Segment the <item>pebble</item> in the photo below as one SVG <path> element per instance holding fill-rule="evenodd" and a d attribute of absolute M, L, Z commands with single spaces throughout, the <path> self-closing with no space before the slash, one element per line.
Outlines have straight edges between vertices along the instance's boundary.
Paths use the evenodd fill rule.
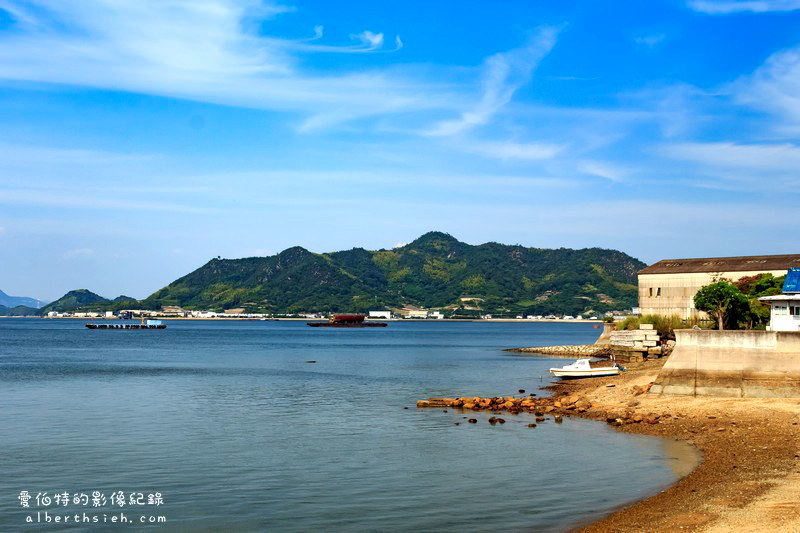
<path fill-rule="evenodd" d="M 616 386 L 615 384 L 611 383 L 612 384 L 607 384 L 606 387 L 608 388 L 612 388 Z"/>
<path fill-rule="evenodd" d="M 476 424 L 477 423 L 477 419 L 472 418 L 467 421 L 472 424 Z"/>

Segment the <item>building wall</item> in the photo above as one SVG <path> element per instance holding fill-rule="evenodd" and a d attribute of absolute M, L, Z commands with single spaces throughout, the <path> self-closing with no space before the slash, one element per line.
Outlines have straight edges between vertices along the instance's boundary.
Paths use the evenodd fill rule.
<path fill-rule="evenodd" d="M 771 316 L 770 325 L 768 329 L 772 331 L 786 331 L 795 332 L 800 331 L 800 301 L 788 301 L 774 301 L 770 302 L 771 306 Z"/>
<path fill-rule="evenodd" d="M 668 316 L 676 315 L 686 319 L 694 317 L 706 318 L 706 314 L 695 309 L 693 300 L 695 295 L 701 287 L 710 283 L 716 278 L 725 278 L 732 281 L 736 281 L 744 277 L 753 276 L 769 272 L 775 276 L 784 276 L 788 270 L 777 270 L 775 271 L 757 271 L 704 273 L 638 274 L 639 308 L 641 315 L 654 314 Z"/>

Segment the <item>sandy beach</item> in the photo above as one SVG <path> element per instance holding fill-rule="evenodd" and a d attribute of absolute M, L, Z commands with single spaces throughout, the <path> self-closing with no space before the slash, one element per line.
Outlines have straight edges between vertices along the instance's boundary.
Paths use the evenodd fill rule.
<path fill-rule="evenodd" d="M 578 394 L 592 402 L 591 409 L 576 416 L 600 419 L 623 418 L 626 422 L 616 428 L 621 431 L 672 438 L 689 442 L 703 453 L 703 461 L 694 471 L 663 492 L 621 509 L 598 521 L 576 530 L 588 532 L 623 531 L 703 531 L 714 532 L 747 531 L 795 532 L 800 530 L 800 399 L 750 399 L 653 396 L 640 391 L 653 381 L 666 359 L 657 359 L 627 366 L 628 370 L 622 376 L 558 382 L 549 387 L 555 396 Z M 646 420 L 636 423 L 637 414 Z M 658 423 L 646 422 L 657 416 Z"/>

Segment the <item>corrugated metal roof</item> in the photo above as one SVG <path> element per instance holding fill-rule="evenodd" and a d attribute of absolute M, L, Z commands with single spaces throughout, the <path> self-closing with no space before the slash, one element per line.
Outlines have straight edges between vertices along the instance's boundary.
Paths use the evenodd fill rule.
<path fill-rule="evenodd" d="M 638 274 L 700 273 L 762 271 L 788 270 L 793 267 L 800 268 L 800 253 L 791 255 L 776 255 L 706 258 L 668 259 L 660 261 L 641 270 Z"/>
<path fill-rule="evenodd" d="M 790 268 L 787 274 L 782 290 L 783 293 L 800 293 L 800 268 Z"/>

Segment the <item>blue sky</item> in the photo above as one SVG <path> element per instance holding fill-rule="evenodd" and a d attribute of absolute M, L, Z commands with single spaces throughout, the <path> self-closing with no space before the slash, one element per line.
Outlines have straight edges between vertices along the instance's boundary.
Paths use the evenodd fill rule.
<path fill-rule="evenodd" d="M 620 249 L 649 263 L 667 257 L 796 253 L 800 180 L 800 0 L 597 2 L 536 1 L 332 2 L 82 0 L 40 1 L 0 0 L 0 290 L 53 300 L 72 288 L 86 287 L 105 296 L 145 296 L 215 256 L 232 257 L 273 254 L 295 244 L 320 252 L 356 247 L 390 248 L 430 230 L 442 230 L 472 244 L 493 241 L 539 247 L 604 247 Z"/>

